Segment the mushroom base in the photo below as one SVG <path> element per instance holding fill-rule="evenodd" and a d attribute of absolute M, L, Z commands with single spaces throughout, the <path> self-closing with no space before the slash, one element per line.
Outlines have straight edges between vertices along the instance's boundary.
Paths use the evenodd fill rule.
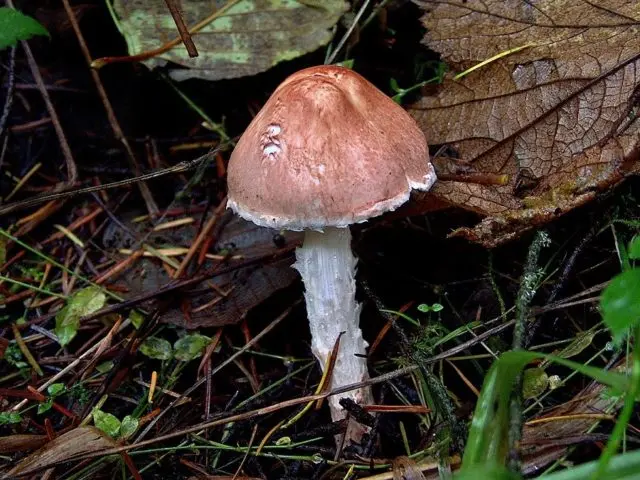
<path fill-rule="evenodd" d="M 365 380 L 369 378 L 367 366 L 366 351 L 367 344 L 364 340 L 359 325 L 361 306 L 356 302 L 355 295 L 356 288 L 355 277 L 357 261 L 351 251 L 351 236 L 349 228 L 327 228 L 322 232 L 306 230 L 303 246 L 296 251 L 296 262 L 294 266 L 301 274 L 306 289 L 305 298 L 312 339 L 312 350 L 324 370 L 340 332 L 344 332 L 340 340 L 340 345 L 332 376 L 332 389 Z M 333 421 L 345 419 L 346 413 L 339 404 L 340 398 L 348 397 L 357 403 L 371 403 L 372 397 L 370 388 L 366 387 L 330 397 L 328 401 Z"/>

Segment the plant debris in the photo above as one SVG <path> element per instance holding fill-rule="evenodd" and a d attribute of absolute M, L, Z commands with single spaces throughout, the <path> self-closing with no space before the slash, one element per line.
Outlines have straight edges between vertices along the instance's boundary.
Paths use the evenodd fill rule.
<path fill-rule="evenodd" d="M 509 181 L 503 186 L 451 181 L 439 182 L 431 193 L 449 204 L 478 212 L 486 217 L 475 228 L 462 228 L 453 233 L 493 247 L 535 227 L 540 226 L 595 198 L 597 193 L 617 185 L 628 175 L 637 173 L 640 166 L 640 130 L 638 92 L 640 85 L 640 45 L 637 34 L 637 2 L 621 0 L 611 3 L 605 10 L 586 2 L 577 2 L 573 5 L 549 1 L 536 8 L 521 0 L 483 2 L 481 9 L 476 2 L 417 2 L 427 10 L 422 20 L 428 31 L 423 42 L 442 55 L 451 70 L 435 95 L 424 95 L 410 110 L 424 130 L 431 144 L 442 145 L 442 153 L 433 159 L 439 174 L 468 174 L 506 175 Z M 462 72 L 500 53 L 514 51 L 462 76 Z"/>

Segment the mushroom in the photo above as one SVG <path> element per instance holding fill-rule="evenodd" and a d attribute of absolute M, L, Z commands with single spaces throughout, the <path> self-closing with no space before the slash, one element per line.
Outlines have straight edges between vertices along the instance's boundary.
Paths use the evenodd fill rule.
<path fill-rule="evenodd" d="M 332 389 L 368 379 L 366 347 L 359 325 L 360 305 L 355 298 L 356 260 L 351 251 L 350 225 L 363 222 L 397 208 L 408 200 L 412 189 L 428 191 L 437 178 L 429 158 L 426 138 L 414 121 L 403 109 L 364 78 L 350 69 L 336 66 L 318 66 L 302 70 L 288 77 L 275 91 L 244 132 L 231 155 L 228 168 L 228 206 L 240 216 L 261 226 L 305 232 L 303 246 L 297 249 L 294 267 L 300 272 L 305 288 L 305 298 L 312 340 L 311 347 L 322 368 L 326 366 L 337 339 L 343 331 L 332 375 Z M 372 402 L 370 388 L 361 388 L 346 395 L 357 403 Z M 329 400 L 332 419 L 336 421 L 346 417 L 338 398 L 332 395 Z"/>

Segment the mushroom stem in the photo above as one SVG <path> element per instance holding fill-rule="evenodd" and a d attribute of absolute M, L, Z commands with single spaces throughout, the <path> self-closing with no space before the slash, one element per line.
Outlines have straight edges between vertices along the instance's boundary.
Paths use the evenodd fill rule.
<path fill-rule="evenodd" d="M 340 332 L 345 332 L 340 341 L 340 345 L 332 375 L 332 389 L 368 379 L 367 361 L 365 356 L 367 344 L 364 340 L 359 325 L 361 306 L 356 302 L 355 295 L 356 288 L 355 277 L 357 261 L 351 251 L 351 236 L 349 228 L 340 228 L 328 227 L 322 232 L 306 230 L 303 246 L 296 251 L 296 262 L 294 266 L 300 273 L 306 289 L 305 298 L 312 339 L 312 350 L 324 370 Z M 348 397 L 360 404 L 370 402 L 372 398 L 370 388 L 366 387 L 328 398 L 333 421 L 345 419 L 346 413 L 339 404 L 339 398 Z"/>

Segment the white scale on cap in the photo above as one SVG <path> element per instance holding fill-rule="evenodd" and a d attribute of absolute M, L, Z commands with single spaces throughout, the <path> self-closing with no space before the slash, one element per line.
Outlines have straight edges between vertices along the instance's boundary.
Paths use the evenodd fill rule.
<path fill-rule="evenodd" d="M 262 135 L 261 142 L 262 150 L 265 157 L 272 161 L 276 160 L 276 155 L 281 152 L 281 146 L 280 140 L 277 138 L 281 131 L 281 127 L 276 124 L 271 124 L 267 127 L 267 131 Z"/>

